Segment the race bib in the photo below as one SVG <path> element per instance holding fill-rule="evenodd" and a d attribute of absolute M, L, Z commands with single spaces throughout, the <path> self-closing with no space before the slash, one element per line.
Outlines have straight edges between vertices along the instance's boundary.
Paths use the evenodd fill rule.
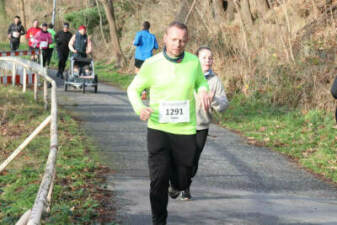
<path fill-rule="evenodd" d="M 41 41 L 40 43 L 40 47 L 43 48 L 47 48 L 48 46 L 48 42 L 46 41 Z"/>
<path fill-rule="evenodd" d="M 181 123 L 190 122 L 190 105 L 189 100 L 185 100 L 183 101 L 161 101 L 159 105 L 159 122 L 162 123 Z"/>
<path fill-rule="evenodd" d="M 19 32 L 15 31 L 14 32 L 13 30 L 12 35 L 14 38 L 19 38 L 20 34 Z"/>

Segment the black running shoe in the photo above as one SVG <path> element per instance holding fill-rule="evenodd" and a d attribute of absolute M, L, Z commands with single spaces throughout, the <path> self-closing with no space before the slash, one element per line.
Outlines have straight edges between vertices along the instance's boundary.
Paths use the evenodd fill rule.
<path fill-rule="evenodd" d="M 168 190 L 168 192 L 169 196 L 173 199 L 175 199 L 180 195 L 180 191 L 179 191 L 175 189 L 171 186 L 170 186 Z"/>
<path fill-rule="evenodd" d="M 190 189 L 189 188 L 185 189 L 183 192 L 182 190 L 181 196 L 181 200 L 185 200 L 186 201 L 187 200 L 191 200 L 192 196 L 191 197 Z"/>

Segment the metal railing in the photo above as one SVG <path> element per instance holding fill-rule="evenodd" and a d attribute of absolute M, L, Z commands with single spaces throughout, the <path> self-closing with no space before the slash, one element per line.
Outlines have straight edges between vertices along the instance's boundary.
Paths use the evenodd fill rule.
<path fill-rule="evenodd" d="M 15 225 L 39 225 L 41 218 L 43 212 L 50 212 L 50 205 L 56 170 L 55 167 L 58 148 L 57 119 L 57 111 L 56 82 L 48 76 L 47 69 L 38 64 L 31 61 L 15 57 L 0 57 L 0 68 L 7 70 L 11 67 L 8 65 L 12 64 L 11 71 L 12 69 L 12 80 L 15 80 L 16 73 L 18 68 L 23 69 L 22 73 L 23 79 L 23 92 L 26 92 L 27 84 L 26 85 L 27 73 L 29 71 L 35 73 L 34 86 L 34 99 L 37 100 L 38 94 L 38 78 L 43 79 L 43 97 L 45 109 L 48 109 L 48 83 L 51 83 L 51 93 L 50 97 L 51 101 L 50 105 L 50 114 L 26 139 L 0 166 L 0 173 L 4 170 L 10 162 L 14 160 L 17 155 L 50 123 L 50 150 L 47 161 L 45 170 L 33 207 L 22 215 L 20 219 Z"/>

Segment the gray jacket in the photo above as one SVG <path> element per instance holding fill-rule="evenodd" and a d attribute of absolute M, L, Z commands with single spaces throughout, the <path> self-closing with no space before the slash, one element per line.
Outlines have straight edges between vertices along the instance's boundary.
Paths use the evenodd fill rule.
<path fill-rule="evenodd" d="M 220 79 L 212 72 L 214 71 L 209 71 L 209 72 L 205 74 L 205 76 L 208 82 L 210 91 L 214 91 L 215 93 L 213 100 L 210 107 L 209 111 L 205 111 L 200 105 L 200 101 L 196 96 L 196 106 L 197 126 L 197 130 L 201 130 L 208 129 L 211 122 L 212 118 L 211 114 L 213 110 L 218 112 L 222 112 L 223 111 L 228 107 L 229 103 L 225 92 L 224 87 Z"/>

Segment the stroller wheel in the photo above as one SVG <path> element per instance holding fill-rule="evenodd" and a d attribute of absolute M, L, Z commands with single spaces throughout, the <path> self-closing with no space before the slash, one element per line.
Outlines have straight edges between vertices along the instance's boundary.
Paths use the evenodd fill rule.
<path fill-rule="evenodd" d="M 64 84 L 64 90 L 67 91 L 68 89 L 68 84 Z"/>

